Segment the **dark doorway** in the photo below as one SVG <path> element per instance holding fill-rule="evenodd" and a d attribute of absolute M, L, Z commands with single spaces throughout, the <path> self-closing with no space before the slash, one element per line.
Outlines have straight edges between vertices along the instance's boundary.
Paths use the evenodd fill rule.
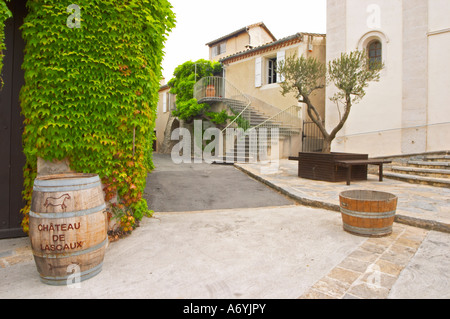
<path fill-rule="evenodd" d="M 19 28 L 23 23 L 23 20 L 26 15 L 26 0 L 16 0 L 6 3 L 13 14 L 13 18 L 7 19 L 5 29 L 5 39 L 6 49 L 2 74 L 5 85 L 0 92 L 0 207 L 0 239 L 25 236 L 22 230 L 21 225 L 22 215 L 20 211 L 25 205 L 22 199 L 23 181 L 23 169 L 25 162 L 22 145 L 23 119 L 20 114 L 21 110 L 19 99 L 19 93 L 21 88 L 24 83 L 24 76 L 21 66 L 23 62 L 24 48 L 25 46 Z"/>

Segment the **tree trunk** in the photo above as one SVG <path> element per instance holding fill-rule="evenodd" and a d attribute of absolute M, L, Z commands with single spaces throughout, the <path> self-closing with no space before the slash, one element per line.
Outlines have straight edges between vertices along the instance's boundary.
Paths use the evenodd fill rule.
<path fill-rule="evenodd" d="M 328 139 L 330 138 L 325 138 L 323 142 L 323 144 L 322 153 L 326 154 L 330 154 L 331 152 L 331 146 L 332 140 Z"/>

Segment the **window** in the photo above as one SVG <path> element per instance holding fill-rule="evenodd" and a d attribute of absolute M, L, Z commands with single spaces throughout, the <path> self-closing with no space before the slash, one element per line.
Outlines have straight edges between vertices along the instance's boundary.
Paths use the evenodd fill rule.
<path fill-rule="evenodd" d="M 169 111 L 171 111 L 176 110 L 175 97 L 175 95 L 171 93 L 168 93 L 168 107 Z"/>
<path fill-rule="evenodd" d="M 221 42 L 223 43 L 218 44 L 213 47 L 212 48 L 212 57 L 213 57 L 226 53 L 226 42 Z"/>
<path fill-rule="evenodd" d="M 380 41 L 379 40 L 375 40 L 371 42 L 370 42 L 368 46 L 369 64 L 369 68 L 372 69 L 376 68 L 378 65 L 382 63 L 382 45 Z"/>
<path fill-rule="evenodd" d="M 281 62 L 285 60 L 285 51 L 279 51 L 276 56 L 262 57 L 257 57 L 255 60 L 255 87 L 261 87 L 264 85 L 279 83 L 283 82 L 285 80 L 283 76 L 277 72 L 278 66 Z"/>
<path fill-rule="evenodd" d="M 166 113 L 167 111 L 167 98 L 168 96 L 166 92 L 164 92 L 162 98 L 163 96 L 163 113 Z"/>
<path fill-rule="evenodd" d="M 272 59 L 268 59 L 268 77 L 267 84 L 277 83 L 277 58 L 270 58 Z"/>

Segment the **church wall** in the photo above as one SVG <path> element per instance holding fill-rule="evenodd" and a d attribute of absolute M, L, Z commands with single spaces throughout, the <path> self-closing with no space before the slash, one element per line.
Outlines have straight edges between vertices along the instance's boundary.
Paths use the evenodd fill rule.
<path fill-rule="evenodd" d="M 349 119 L 333 144 L 332 151 L 339 152 L 358 152 L 367 153 L 371 156 L 382 156 L 437 151 L 450 149 L 450 92 L 450 60 L 448 54 L 450 47 L 450 21 L 447 14 L 450 10 L 450 1 L 444 0 L 328 0 L 327 52 L 327 60 L 335 59 L 342 52 L 349 52 L 356 49 L 365 49 L 370 41 L 379 38 L 383 47 L 383 61 L 386 67 L 381 73 L 381 82 L 372 82 L 366 91 L 366 95 L 360 103 L 353 106 Z M 329 131 L 335 127 L 339 115 L 335 105 L 328 99 L 335 93 L 335 88 L 327 87 L 326 114 L 327 127 Z"/>

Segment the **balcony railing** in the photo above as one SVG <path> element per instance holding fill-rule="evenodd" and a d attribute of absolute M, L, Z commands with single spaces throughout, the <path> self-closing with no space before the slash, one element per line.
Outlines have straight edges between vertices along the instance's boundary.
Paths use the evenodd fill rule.
<path fill-rule="evenodd" d="M 230 83 L 224 77 L 204 77 L 194 85 L 194 98 L 197 99 L 198 103 L 219 102 L 223 102 L 231 110 L 235 117 L 227 127 L 241 127 L 248 130 L 251 119 L 251 113 L 249 107 L 251 103 L 250 99 Z"/>
<path fill-rule="evenodd" d="M 250 103 L 250 100 L 238 89 L 228 82 L 225 78 L 221 77 L 216 77 L 207 77 L 203 78 L 196 83 L 194 87 L 194 96 L 198 101 L 200 103 L 217 100 L 235 100 L 245 104 L 246 105 Z"/>

